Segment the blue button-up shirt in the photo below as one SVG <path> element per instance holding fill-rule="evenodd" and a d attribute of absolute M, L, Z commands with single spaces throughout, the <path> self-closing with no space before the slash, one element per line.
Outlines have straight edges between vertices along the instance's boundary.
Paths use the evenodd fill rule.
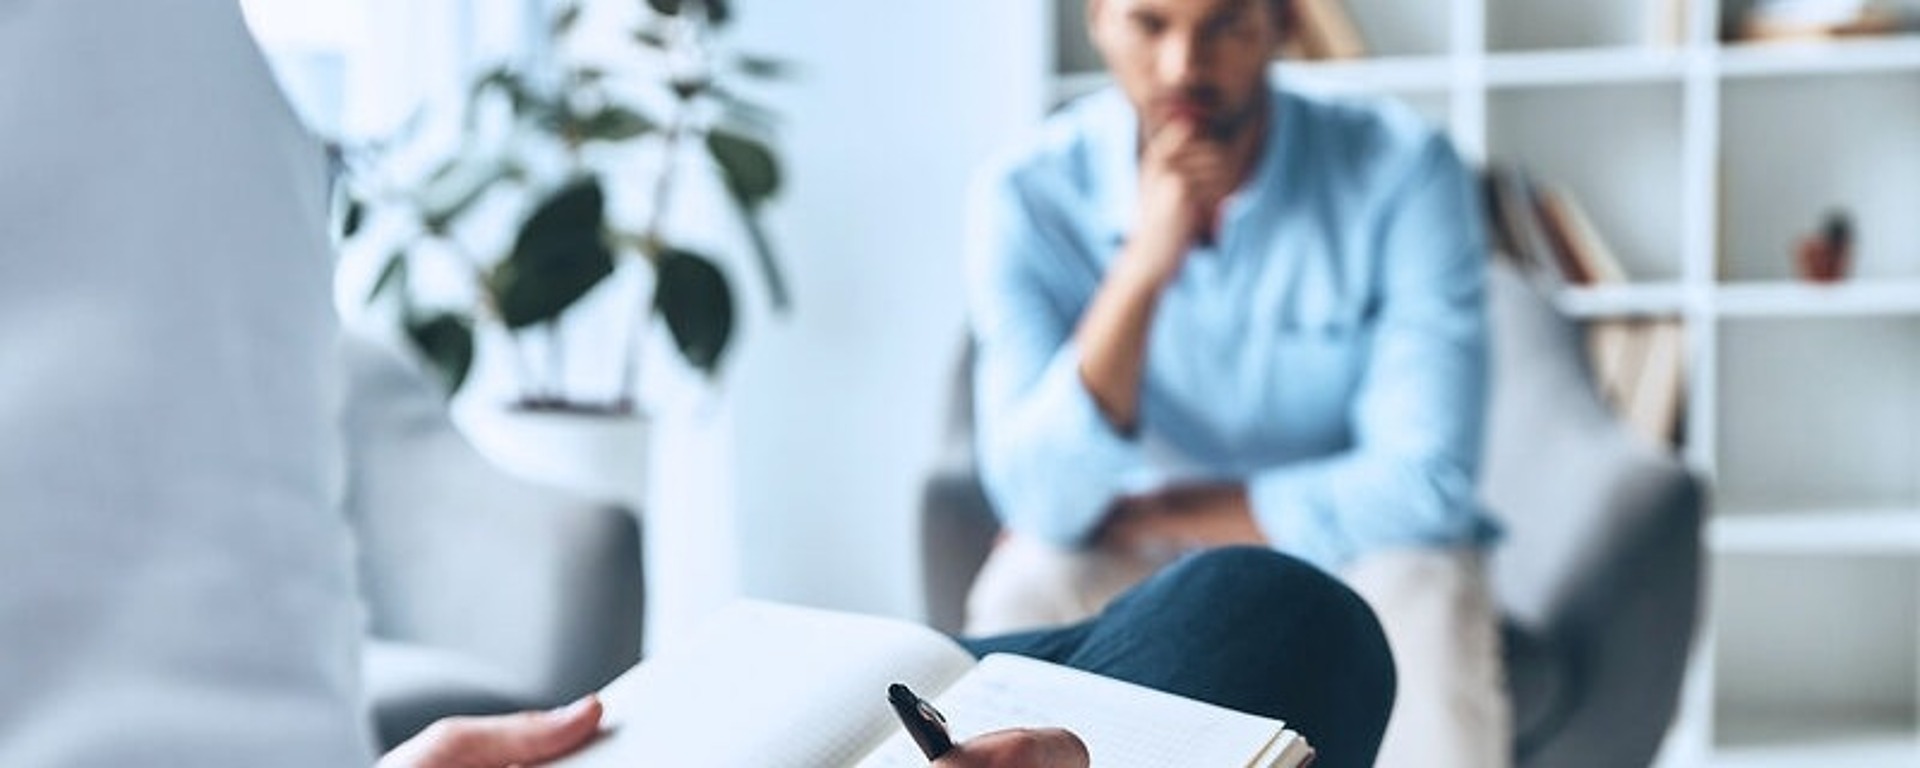
<path fill-rule="evenodd" d="M 1274 546 L 1329 569 L 1383 547 L 1482 546 L 1498 532 L 1475 498 L 1486 399 L 1488 342 L 1483 298 L 1486 252 L 1474 185 L 1447 140 L 1403 107 L 1325 100 L 1274 89 L 1268 133 L 1254 174 L 1226 203 L 1216 244 L 1193 250 L 1157 304 L 1143 374 L 1137 433 L 1122 435 L 1104 418 L 1081 379 L 1074 331 L 1126 239 L 1135 213 L 1139 141 L 1136 115 L 1120 93 L 1110 89 L 1082 99 L 1049 120 L 1038 143 L 989 172 L 975 191 L 968 247 L 969 309 L 978 354 L 975 372 L 977 448 L 986 488 L 1009 528 L 1066 546 L 1083 545 L 1119 496 L 1173 483 L 1215 481 L 1245 483 L 1257 523 Z"/>

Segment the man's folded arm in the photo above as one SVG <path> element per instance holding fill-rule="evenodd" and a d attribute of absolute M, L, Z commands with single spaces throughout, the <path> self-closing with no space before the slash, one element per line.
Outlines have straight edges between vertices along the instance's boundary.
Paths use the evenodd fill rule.
<path fill-rule="evenodd" d="M 1080 377 L 1080 352 L 1071 339 L 1079 307 L 1068 307 L 1048 285 L 1100 279 L 1097 269 L 1065 257 L 1065 219 L 1048 225 L 1038 219 L 1017 185 L 1005 176 L 995 176 L 975 189 L 968 246 L 968 305 L 974 330 L 975 358 L 974 376 L 976 445 L 984 485 L 1004 523 L 1016 531 L 1061 546 L 1083 546 L 1122 491 L 1125 479 L 1146 464 L 1138 443 L 1109 423 Z"/>

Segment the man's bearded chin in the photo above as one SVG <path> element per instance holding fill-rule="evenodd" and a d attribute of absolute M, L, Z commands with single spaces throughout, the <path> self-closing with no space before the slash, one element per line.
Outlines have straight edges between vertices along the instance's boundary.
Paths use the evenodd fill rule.
<path fill-rule="evenodd" d="M 1247 131 L 1257 129 L 1265 124 L 1263 119 L 1267 112 L 1268 101 L 1270 97 L 1267 91 L 1262 89 L 1245 100 L 1238 109 L 1230 113 L 1223 113 L 1208 121 L 1205 129 L 1209 137 L 1216 141 L 1227 143 L 1242 137 Z"/>
<path fill-rule="evenodd" d="M 1209 116 L 1198 126 L 1206 139 L 1222 143 L 1228 143 L 1240 137 L 1249 129 L 1259 124 L 1259 118 L 1266 106 L 1266 96 L 1264 92 L 1253 95 L 1231 112 L 1221 111 Z M 1195 103 L 1221 110 L 1226 101 L 1222 94 L 1212 89 L 1195 89 L 1167 101 Z"/>

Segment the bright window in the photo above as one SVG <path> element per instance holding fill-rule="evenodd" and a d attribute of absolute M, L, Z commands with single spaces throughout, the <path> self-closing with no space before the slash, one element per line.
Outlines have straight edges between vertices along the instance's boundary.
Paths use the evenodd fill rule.
<path fill-rule="evenodd" d="M 247 19 L 292 103 L 318 134 L 355 141 L 388 135 L 423 107 L 439 112 L 456 107 L 471 73 L 487 63 L 526 54 L 529 38 L 526 20 L 545 4 L 538 0 L 241 0 Z"/>

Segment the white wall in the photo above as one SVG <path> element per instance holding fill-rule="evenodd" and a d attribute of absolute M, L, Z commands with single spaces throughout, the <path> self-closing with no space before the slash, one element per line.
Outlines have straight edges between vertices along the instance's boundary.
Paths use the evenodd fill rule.
<path fill-rule="evenodd" d="M 782 320 L 750 315 L 728 377 L 734 485 L 747 591 L 753 595 L 840 608 L 905 615 L 919 612 L 915 515 L 920 481 L 934 455 L 952 360 L 963 328 L 960 251 L 966 184 L 978 163 L 1031 131 L 1044 101 L 1046 6 L 1026 0 L 973 0 L 932 3 L 891 0 L 747 0 L 741 9 L 740 43 L 797 60 L 801 75 L 774 100 L 789 119 L 780 142 L 790 184 L 772 219 L 796 295 L 796 311 Z"/>

